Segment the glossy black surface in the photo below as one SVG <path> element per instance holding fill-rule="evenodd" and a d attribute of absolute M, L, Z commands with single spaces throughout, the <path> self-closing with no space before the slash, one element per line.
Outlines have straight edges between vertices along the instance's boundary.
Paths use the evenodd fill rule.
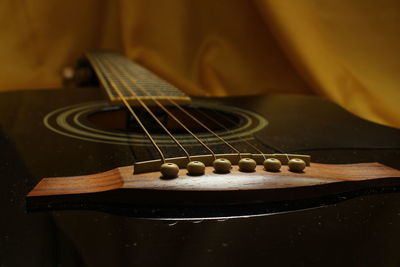
<path fill-rule="evenodd" d="M 10 92 L 0 94 L 0 182 L 2 215 L 0 221 L 0 263 L 4 266 L 128 266 L 136 265 L 155 266 L 241 266 L 245 265 L 308 266 L 397 266 L 400 261 L 397 246 L 400 235 L 400 195 L 395 193 L 361 196 L 335 204 L 307 210 L 253 217 L 206 221 L 159 221 L 138 219 L 94 211 L 62 211 L 26 213 L 25 194 L 43 177 L 79 175 L 107 170 L 120 166 L 131 164 L 133 160 L 154 156 L 152 150 L 146 147 L 134 154 L 129 146 L 95 143 L 67 137 L 52 132 L 43 125 L 43 116 L 60 107 L 102 99 L 94 88 L 47 91 Z M 213 99 L 209 101 L 251 110 L 267 118 L 270 125 L 254 135 L 265 147 L 276 147 L 284 151 L 306 151 L 311 154 L 314 162 L 335 163 L 345 163 L 377 161 L 396 168 L 400 168 L 400 135 L 398 130 L 378 125 L 359 119 L 327 101 L 312 97 L 296 96 L 268 96 L 243 98 Z"/>

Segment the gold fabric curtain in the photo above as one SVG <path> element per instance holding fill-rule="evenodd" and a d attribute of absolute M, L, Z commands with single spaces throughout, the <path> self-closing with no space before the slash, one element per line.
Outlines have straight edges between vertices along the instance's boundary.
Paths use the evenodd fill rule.
<path fill-rule="evenodd" d="M 8 0 L 0 2 L 0 90 L 61 87 L 60 77 L 63 66 L 70 65 L 86 51 L 93 49 L 108 49 L 117 50 L 140 62 L 191 95 L 212 95 L 216 96 L 276 93 L 315 93 L 331 99 L 357 115 L 383 124 L 400 127 L 400 76 L 397 72 L 400 68 L 400 2 L 396 0 L 337 0 L 304 0 L 300 1 L 284 0 L 111 0 L 16 1 Z"/>

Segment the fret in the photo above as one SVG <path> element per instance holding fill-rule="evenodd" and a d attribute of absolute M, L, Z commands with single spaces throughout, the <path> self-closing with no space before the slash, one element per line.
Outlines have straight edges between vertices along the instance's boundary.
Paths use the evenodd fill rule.
<path fill-rule="evenodd" d="M 105 90 L 111 102 L 120 104 L 122 101 L 112 84 L 117 87 L 120 92 L 123 96 L 130 104 L 135 105 L 139 104 L 138 98 L 149 105 L 155 105 L 154 98 L 163 104 L 170 105 L 168 99 L 172 100 L 179 104 L 190 103 L 191 99 L 186 94 L 148 70 L 136 63 L 117 53 L 111 52 L 91 52 L 86 55 L 94 70 L 102 86 Z"/>

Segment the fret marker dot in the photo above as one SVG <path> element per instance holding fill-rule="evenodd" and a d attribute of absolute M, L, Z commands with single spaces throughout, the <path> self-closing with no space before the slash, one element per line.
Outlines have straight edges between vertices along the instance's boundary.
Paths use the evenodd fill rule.
<path fill-rule="evenodd" d="M 161 173 L 164 178 L 174 178 L 178 177 L 179 168 L 178 165 L 177 165 L 173 163 L 165 163 L 161 165 L 160 170 Z"/>

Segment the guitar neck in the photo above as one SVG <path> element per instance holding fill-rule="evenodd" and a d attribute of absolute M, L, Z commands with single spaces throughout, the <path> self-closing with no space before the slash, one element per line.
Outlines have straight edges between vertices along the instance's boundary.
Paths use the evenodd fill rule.
<path fill-rule="evenodd" d="M 118 53 L 112 52 L 91 52 L 86 55 L 98 78 L 102 86 L 105 90 L 111 102 L 116 104 L 120 104 L 125 101 L 132 105 L 139 105 L 141 101 L 149 105 L 155 105 L 155 100 L 165 105 L 169 105 L 173 102 L 180 104 L 190 103 L 191 98 L 175 87 L 148 70 Z"/>

